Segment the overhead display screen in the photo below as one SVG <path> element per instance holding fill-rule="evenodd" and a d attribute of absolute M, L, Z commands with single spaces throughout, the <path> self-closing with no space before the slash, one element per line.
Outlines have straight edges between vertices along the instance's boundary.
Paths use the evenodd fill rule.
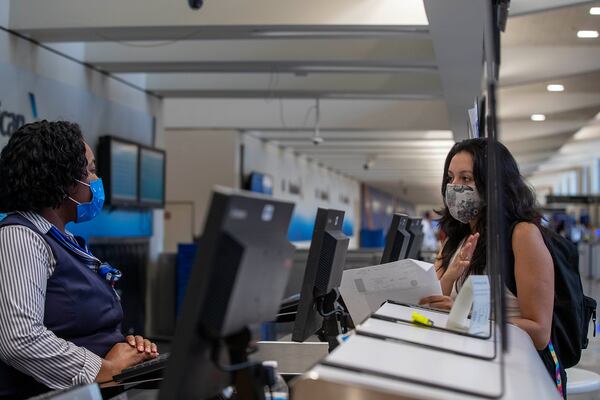
<path fill-rule="evenodd" d="M 112 200 L 120 200 L 137 202 L 138 194 L 138 155 L 139 147 L 134 144 L 111 140 L 111 190 Z"/>
<path fill-rule="evenodd" d="M 140 161 L 139 165 L 140 171 L 140 202 L 142 205 L 157 206 L 164 206 L 165 178 L 165 152 L 157 149 L 141 148 L 140 153 Z"/>

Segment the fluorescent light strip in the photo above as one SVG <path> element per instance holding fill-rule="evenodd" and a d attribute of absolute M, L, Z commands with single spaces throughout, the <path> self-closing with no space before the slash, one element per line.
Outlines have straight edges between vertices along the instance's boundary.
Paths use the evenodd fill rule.
<path fill-rule="evenodd" d="M 577 32 L 577 37 L 580 38 L 597 38 L 600 36 L 599 35 L 598 31 L 594 30 L 581 30 Z"/>
<path fill-rule="evenodd" d="M 592 15 L 600 15 L 600 7 L 591 7 L 589 12 L 591 16 Z"/>
<path fill-rule="evenodd" d="M 262 30 L 254 30 L 251 35 L 258 37 L 345 37 L 398 37 L 398 35 L 413 34 L 428 34 L 430 30 L 426 27 L 407 27 L 390 29 L 370 29 L 358 28 L 355 30 L 342 29 L 338 30 L 334 29 L 328 30 Z"/>
<path fill-rule="evenodd" d="M 546 116 L 543 114 L 532 114 L 530 118 L 532 119 L 530 120 L 537 122 L 541 122 L 546 120 Z"/>
<path fill-rule="evenodd" d="M 384 73 L 407 72 L 433 72 L 437 71 L 437 66 L 433 65 L 404 65 L 388 66 L 380 65 L 382 66 L 374 65 L 330 65 L 325 64 L 321 65 L 303 65 L 292 68 L 293 72 L 305 72 L 324 73 L 328 72 L 343 73 Z"/>
<path fill-rule="evenodd" d="M 564 85 L 560 84 L 548 84 L 547 86 L 547 90 L 550 92 L 560 92 L 564 91 Z"/>
<path fill-rule="evenodd" d="M 328 93 L 321 96 L 322 98 L 333 99 L 347 99 L 354 100 L 358 99 L 365 100 L 431 100 L 442 99 L 443 97 L 442 93 L 419 94 L 414 94 L 408 93 L 404 94 L 394 93 L 385 94 L 373 93 L 337 93 Z"/>

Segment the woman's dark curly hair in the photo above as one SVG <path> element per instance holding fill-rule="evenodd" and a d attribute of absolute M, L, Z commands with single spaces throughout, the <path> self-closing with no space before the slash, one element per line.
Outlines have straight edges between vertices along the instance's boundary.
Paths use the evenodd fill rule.
<path fill-rule="evenodd" d="M 487 191 L 487 153 L 488 143 L 487 139 L 468 139 L 454 145 L 447 156 L 445 163 L 441 190 L 445 207 L 437 213 L 442 216 L 439 220 L 440 227 L 448 237 L 441 254 L 442 263 L 441 268 L 446 269 L 449 265 L 452 258 L 464 238 L 471 234 L 470 225 L 461 223 L 451 216 L 445 202 L 446 186 L 451 180 L 448 173 L 450 162 L 455 155 L 461 152 L 470 153 L 473 159 L 473 173 L 476 187 L 482 199 L 485 199 Z M 526 183 L 520 172 L 516 161 L 508 149 L 503 144 L 498 143 L 498 152 L 502 185 L 501 190 L 503 205 L 504 226 L 509 230 L 515 222 L 529 222 L 540 226 L 541 216 L 538 210 L 536 198 L 533 191 Z M 484 274 L 486 263 L 487 205 L 483 206 L 474 230 L 480 234 L 477 245 L 472 257 L 469 271 L 459 280 L 458 284 L 462 284 L 469 274 Z"/>
<path fill-rule="evenodd" d="M 44 120 L 27 124 L 23 126 L 15 132 L 0 154 L 0 212 L 27 211 L 38 211 L 46 207 L 57 208 L 62 203 L 71 187 L 79 180 L 84 180 L 87 174 L 87 161 L 84 140 L 78 124 L 63 121 L 51 122 Z"/>

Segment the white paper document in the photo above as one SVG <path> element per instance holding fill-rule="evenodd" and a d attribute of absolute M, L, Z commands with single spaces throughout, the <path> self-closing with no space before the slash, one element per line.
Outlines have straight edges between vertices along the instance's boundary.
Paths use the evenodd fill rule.
<path fill-rule="evenodd" d="M 440 284 L 437 278 L 433 264 L 410 259 L 406 259 L 395 262 L 344 271 L 340 288 L 343 299 L 355 324 L 359 323 L 380 307 L 385 301 L 390 300 L 412 304 L 418 304 L 419 300 L 425 297 L 435 295 L 442 295 Z"/>

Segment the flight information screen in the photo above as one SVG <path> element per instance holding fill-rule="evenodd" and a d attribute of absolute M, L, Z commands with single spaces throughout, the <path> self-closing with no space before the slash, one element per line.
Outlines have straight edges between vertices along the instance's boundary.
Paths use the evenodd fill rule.
<path fill-rule="evenodd" d="M 159 205 L 163 205 L 164 201 L 165 183 L 165 153 L 159 150 L 143 148 L 140 151 L 140 201 L 142 204 Z"/>

